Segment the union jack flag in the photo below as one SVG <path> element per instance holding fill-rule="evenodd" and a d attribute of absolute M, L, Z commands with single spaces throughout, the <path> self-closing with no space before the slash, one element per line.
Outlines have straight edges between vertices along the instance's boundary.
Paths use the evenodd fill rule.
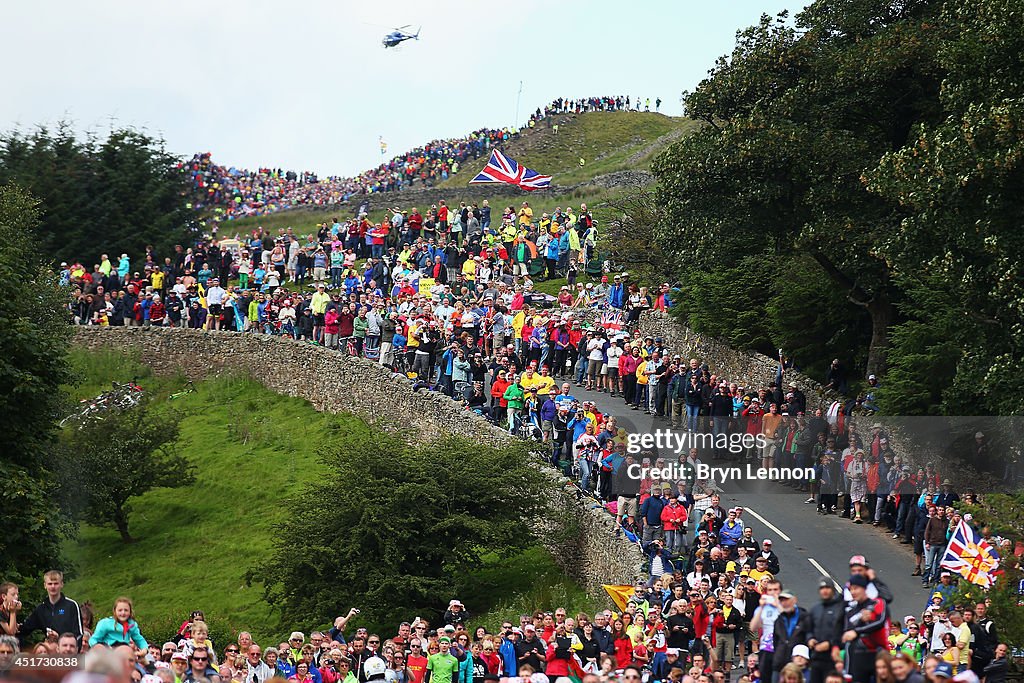
<path fill-rule="evenodd" d="M 623 316 L 621 311 L 615 310 L 610 310 L 602 313 L 600 320 L 601 326 L 608 331 L 621 331 Z"/>
<path fill-rule="evenodd" d="M 478 175 L 471 180 L 469 184 L 478 184 L 493 183 L 512 184 L 529 191 L 546 188 L 550 185 L 551 176 L 540 174 L 519 164 L 498 150 L 494 149 L 486 166 Z"/>
<path fill-rule="evenodd" d="M 941 568 L 957 572 L 961 576 L 972 583 L 989 588 L 995 581 L 996 570 L 999 565 L 999 554 L 988 542 L 983 539 L 965 521 L 961 520 L 950 540 L 940 563 Z"/>

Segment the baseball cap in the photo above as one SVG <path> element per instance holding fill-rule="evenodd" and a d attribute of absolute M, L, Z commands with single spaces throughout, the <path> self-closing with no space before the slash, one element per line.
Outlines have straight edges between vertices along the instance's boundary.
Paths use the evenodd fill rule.
<path fill-rule="evenodd" d="M 443 642 L 451 643 L 451 638 L 450 638 L 446 636 L 443 636 L 438 639 L 439 644 L 440 643 L 445 643 Z"/>
<path fill-rule="evenodd" d="M 937 678 L 951 678 L 953 673 L 951 664 L 947 662 L 940 662 L 936 667 L 933 674 Z"/>
<path fill-rule="evenodd" d="M 177 660 L 182 661 L 188 661 L 188 657 L 182 652 L 174 652 L 171 656 L 171 661 Z"/>
<path fill-rule="evenodd" d="M 726 570 L 727 572 L 731 571 L 735 572 L 736 570 L 736 563 L 733 561 L 731 561 L 726 564 Z"/>
<path fill-rule="evenodd" d="M 863 555 L 855 555 L 850 558 L 849 562 L 849 566 L 858 566 L 869 567 L 868 563 L 866 559 Z"/>
<path fill-rule="evenodd" d="M 787 590 L 783 591 L 779 593 L 779 598 L 786 599 L 791 599 L 795 598 L 795 595 L 791 592 Z"/>
<path fill-rule="evenodd" d="M 802 657 L 806 659 L 810 659 L 810 654 L 808 646 L 804 644 L 798 644 L 793 647 L 791 654 L 792 657 Z"/>
<path fill-rule="evenodd" d="M 818 583 L 818 589 L 825 588 L 833 588 L 833 583 L 829 579 L 821 578 Z"/>

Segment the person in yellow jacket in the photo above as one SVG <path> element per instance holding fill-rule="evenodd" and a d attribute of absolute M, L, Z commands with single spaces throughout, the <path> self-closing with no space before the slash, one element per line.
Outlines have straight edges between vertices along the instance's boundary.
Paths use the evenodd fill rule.
<path fill-rule="evenodd" d="M 546 212 L 544 212 L 539 220 L 538 225 L 540 232 L 549 231 L 553 222 Z"/>
<path fill-rule="evenodd" d="M 528 202 L 524 201 L 518 213 L 519 223 L 522 226 L 526 226 L 532 223 L 533 215 L 533 211 Z"/>
<path fill-rule="evenodd" d="M 515 240 L 518 230 L 516 226 L 512 221 L 503 225 L 501 232 L 501 241 L 509 245 Z"/>
<path fill-rule="evenodd" d="M 577 261 L 580 253 L 581 244 L 578 232 L 574 229 L 568 229 L 569 245 L 569 261 Z"/>
<path fill-rule="evenodd" d="M 471 259 L 468 257 L 462 266 L 461 271 L 467 281 L 471 283 L 475 282 L 476 270 L 480 263 L 480 257 L 476 256 Z"/>

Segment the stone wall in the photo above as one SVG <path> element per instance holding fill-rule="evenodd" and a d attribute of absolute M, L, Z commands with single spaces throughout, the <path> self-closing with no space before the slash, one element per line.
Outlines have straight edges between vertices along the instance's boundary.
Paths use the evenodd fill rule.
<path fill-rule="evenodd" d="M 688 358 L 695 357 L 708 364 L 713 373 L 740 382 L 745 386 L 767 386 L 769 382 L 775 379 L 778 366 L 777 360 L 756 352 L 738 350 L 713 337 L 700 334 L 659 312 L 653 311 L 643 315 L 638 328 L 644 336 L 662 337 L 673 353 L 678 353 Z M 819 406 L 826 408 L 840 397 L 837 393 L 825 390 L 820 383 L 798 372 L 787 370 L 785 382 L 795 381 L 807 397 L 808 412 Z"/>
<path fill-rule="evenodd" d="M 319 411 L 353 413 L 386 429 L 400 428 L 415 439 L 428 439 L 443 433 L 462 435 L 495 447 L 509 442 L 513 437 L 443 395 L 426 390 L 413 391 L 409 382 L 372 362 L 286 338 L 261 335 L 181 329 L 120 327 L 75 327 L 74 345 L 91 350 L 114 350 L 131 352 L 158 375 L 182 375 L 195 381 L 224 371 L 246 375 L 272 391 L 308 400 Z M 601 583 L 630 583 L 642 573 L 642 556 L 636 546 L 617 536 L 613 518 L 591 501 L 578 501 L 574 487 L 553 468 L 542 467 L 551 480 L 551 497 L 556 523 L 534 529 L 563 568 L 597 598 L 603 595 Z"/>
<path fill-rule="evenodd" d="M 643 315 L 637 328 L 643 336 L 662 337 L 670 350 L 687 358 L 696 358 L 708 364 L 712 372 L 748 387 L 766 386 L 775 378 L 778 365 L 777 360 L 756 352 L 737 350 L 716 338 L 700 334 L 662 313 L 651 311 Z M 857 431 L 865 440 L 869 435 L 870 425 L 878 421 L 888 434 L 890 446 L 907 463 L 921 465 L 933 461 L 944 478 L 949 477 L 958 489 L 971 488 L 982 490 L 983 486 L 993 483 L 961 460 L 952 460 L 934 448 L 929 448 L 907 433 L 907 419 L 891 419 L 884 415 L 857 417 Z M 819 407 L 826 411 L 833 402 L 845 400 L 839 393 L 824 388 L 819 382 L 799 372 L 787 371 L 784 383 L 795 381 L 807 397 L 807 410 L 809 414 Z"/>

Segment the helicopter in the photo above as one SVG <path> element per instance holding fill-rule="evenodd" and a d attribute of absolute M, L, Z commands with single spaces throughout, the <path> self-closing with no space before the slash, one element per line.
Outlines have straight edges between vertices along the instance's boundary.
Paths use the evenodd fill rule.
<path fill-rule="evenodd" d="M 420 29 L 414 34 L 405 33 L 403 29 L 408 28 L 409 24 L 395 29 L 384 37 L 382 43 L 385 48 L 397 47 L 399 45 L 403 42 L 410 39 L 418 39 Z"/>

